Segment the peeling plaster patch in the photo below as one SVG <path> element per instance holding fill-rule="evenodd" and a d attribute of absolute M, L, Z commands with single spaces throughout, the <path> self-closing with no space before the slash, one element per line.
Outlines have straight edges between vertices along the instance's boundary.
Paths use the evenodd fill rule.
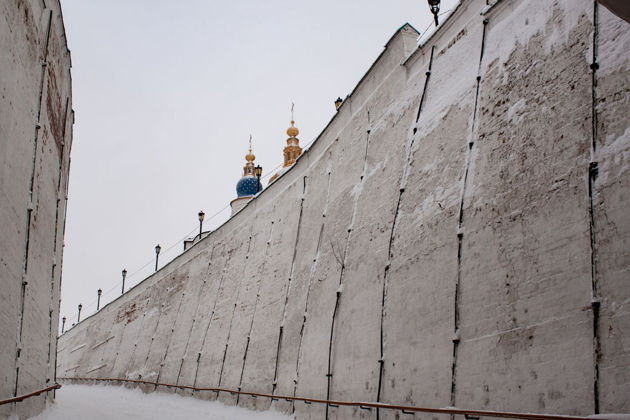
<path fill-rule="evenodd" d="M 507 111 L 507 118 L 510 122 L 512 124 L 516 125 L 520 123 L 523 119 L 523 113 L 527 110 L 525 98 L 522 98 L 509 107 Z"/>

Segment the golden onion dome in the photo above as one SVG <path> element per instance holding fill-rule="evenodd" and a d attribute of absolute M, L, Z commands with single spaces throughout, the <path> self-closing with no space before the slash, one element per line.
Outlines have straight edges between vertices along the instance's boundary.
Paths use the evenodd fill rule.
<path fill-rule="evenodd" d="M 253 154 L 251 149 L 250 149 L 248 154 L 245 157 L 245 159 L 249 162 L 253 162 L 255 160 L 256 156 Z"/>
<path fill-rule="evenodd" d="M 286 132 L 290 137 L 296 137 L 299 133 L 299 132 L 298 128 L 294 126 L 295 121 L 291 120 L 291 127 L 288 128 Z"/>

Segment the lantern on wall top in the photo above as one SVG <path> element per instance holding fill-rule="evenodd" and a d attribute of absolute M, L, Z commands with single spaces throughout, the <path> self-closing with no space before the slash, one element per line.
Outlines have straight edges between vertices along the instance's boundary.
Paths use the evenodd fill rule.
<path fill-rule="evenodd" d="M 159 256 L 161 249 L 161 247 L 158 243 L 155 247 L 156 258 L 155 263 L 155 271 L 159 270 L 158 269 L 158 264 Z"/>
<path fill-rule="evenodd" d="M 128 270 L 124 269 L 122 271 L 122 292 L 120 293 L 124 294 L 125 286 L 125 281 L 127 273 L 127 271 Z"/>
<path fill-rule="evenodd" d="M 440 0 L 428 0 L 429 7 L 431 12 L 434 16 L 435 25 L 438 26 L 439 22 L 438 19 L 438 15 L 440 8 Z"/>

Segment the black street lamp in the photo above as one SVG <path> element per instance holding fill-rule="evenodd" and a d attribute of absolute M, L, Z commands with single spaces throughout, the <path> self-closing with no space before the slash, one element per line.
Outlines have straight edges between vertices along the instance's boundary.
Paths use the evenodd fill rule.
<path fill-rule="evenodd" d="M 100 307 L 100 301 L 102 293 L 102 290 L 99 288 L 97 291 L 97 311 L 99 311 Z"/>
<path fill-rule="evenodd" d="M 64 317 L 66 316 L 62 317 L 62 329 L 61 333 L 63 334 L 65 329 L 66 317 Z"/>
<path fill-rule="evenodd" d="M 262 189 L 260 179 L 261 179 L 262 171 L 262 167 L 259 165 L 255 167 L 255 174 L 258 180 L 258 183 L 257 192 L 260 192 Z"/>
<path fill-rule="evenodd" d="M 79 304 L 78 307 L 78 314 L 77 323 L 81 322 L 80 321 L 80 317 L 82 308 L 82 304 Z"/>
<path fill-rule="evenodd" d="M 205 214 L 202 209 L 198 214 L 198 219 L 200 223 L 199 232 L 199 239 L 201 239 L 202 233 L 202 228 L 203 222 L 205 215 Z"/>
<path fill-rule="evenodd" d="M 124 294 L 125 286 L 125 281 L 127 273 L 127 271 L 128 270 L 124 269 L 122 271 L 122 293 L 120 294 Z"/>
<path fill-rule="evenodd" d="M 156 256 L 155 267 L 155 271 L 159 270 L 158 269 L 158 264 L 159 254 L 161 250 L 161 247 L 158 243 L 155 248 Z"/>
<path fill-rule="evenodd" d="M 440 8 L 440 0 L 428 0 L 429 7 L 431 12 L 434 16 L 434 17 L 436 28 L 439 24 L 438 19 L 438 15 Z"/>

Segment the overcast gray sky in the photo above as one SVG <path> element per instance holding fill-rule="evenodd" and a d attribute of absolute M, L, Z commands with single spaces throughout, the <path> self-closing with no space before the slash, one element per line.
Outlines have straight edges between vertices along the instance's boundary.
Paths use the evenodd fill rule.
<path fill-rule="evenodd" d="M 161 243 L 160 266 L 182 253 L 181 242 L 167 252 L 167 248 L 198 228 L 197 213 L 203 208 L 207 218 L 224 208 L 235 195 L 235 185 L 241 175 L 249 137 L 252 133 L 254 151 L 266 174 L 281 163 L 292 101 L 295 105 L 295 117 L 302 145 L 311 143 L 334 114 L 334 99 L 348 95 L 384 47 L 386 40 L 407 21 L 423 32 L 432 21 L 426 0 L 211 1 L 207 0 L 62 0 L 67 39 L 72 54 L 73 100 L 75 119 L 64 256 L 61 316 L 68 316 L 68 326 L 76 321 L 77 305 L 83 303 L 83 318 L 94 312 L 97 288 L 103 288 L 102 306 L 120 294 L 121 269 L 128 268 L 127 289 L 153 272 L 152 260 L 156 243 Z M 204 230 L 218 226 L 230 216 L 228 209 L 204 224 Z M 443 0 L 442 11 L 448 10 L 456 0 Z"/>

